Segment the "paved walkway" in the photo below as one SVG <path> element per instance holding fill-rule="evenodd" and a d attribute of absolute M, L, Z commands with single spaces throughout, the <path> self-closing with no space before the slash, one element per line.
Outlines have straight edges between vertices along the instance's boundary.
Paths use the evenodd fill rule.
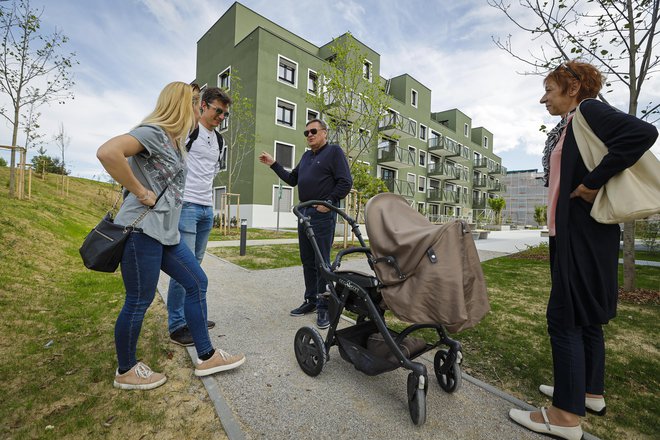
<path fill-rule="evenodd" d="M 297 364 L 293 351 L 294 333 L 303 325 L 313 326 L 315 316 L 289 317 L 289 310 L 297 306 L 302 295 L 302 268 L 295 267 L 272 270 L 249 271 L 208 254 L 202 265 L 209 277 L 208 308 L 210 317 L 219 323 L 210 333 L 214 345 L 232 352 L 244 351 L 247 362 L 238 369 L 202 379 L 230 439 L 390 439 L 405 438 L 428 439 L 546 439 L 519 427 L 508 419 L 508 409 L 515 406 L 532 409 L 529 405 L 465 374 L 462 387 L 455 394 L 447 394 L 439 387 L 433 373 L 432 352 L 420 358 L 427 366 L 430 381 L 427 399 L 427 423 L 419 428 L 411 423 L 407 404 L 406 387 L 407 370 L 402 369 L 372 377 L 360 373 L 340 357 L 336 346 L 330 350 L 330 359 L 320 375 L 313 378 L 304 374 Z M 516 239 L 512 241 L 510 232 L 493 232 L 488 239 L 477 241 L 481 259 L 487 259 L 517 251 L 545 240 L 537 231 L 512 231 Z M 366 269 L 366 260 L 350 261 L 343 264 L 342 268 Z M 165 294 L 169 279 L 164 273 L 159 282 L 159 291 Z M 196 358 L 194 348 L 188 348 L 191 357 Z M 539 394 L 534 400 L 545 402 Z M 595 439 L 588 434 L 585 439 Z"/>

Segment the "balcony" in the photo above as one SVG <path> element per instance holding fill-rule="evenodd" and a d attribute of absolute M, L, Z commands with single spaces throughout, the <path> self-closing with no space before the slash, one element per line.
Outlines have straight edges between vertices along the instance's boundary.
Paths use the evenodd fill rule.
<path fill-rule="evenodd" d="M 392 193 L 404 196 L 405 197 L 412 198 L 415 193 L 414 183 L 408 181 L 396 179 L 386 179 L 384 181 L 389 191 Z"/>
<path fill-rule="evenodd" d="M 395 144 L 388 142 L 381 142 L 378 147 L 378 164 L 398 169 L 413 166 L 415 165 L 415 159 L 414 154 L 410 151 L 397 146 Z"/>
<path fill-rule="evenodd" d="M 475 209 L 485 209 L 487 206 L 486 198 L 482 197 L 476 197 L 472 199 L 472 208 Z"/>
<path fill-rule="evenodd" d="M 445 157 L 450 157 L 459 156 L 460 154 L 459 144 L 455 141 L 449 138 L 444 137 L 440 136 L 434 136 L 429 139 L 429 152 L 432 152 L 434 154 Z"/>
<path fill-rule="evenodd" d="M 459 144 L 457 146 L 457 150 L 458 154 L 452 159 L 455 161 L 462 164 L 466 164 L 470 163 L 470 152 L 469 148 L 463 145 Z"/>
<path fill-rule="evenodd" d="M 486 158 L 475 158 L 473 162 L 473 167 L 476 168 L 487 168 L 488 166 L 488 159 Z"/>
<path fill-rule="evenodd" d="M 468 183 L 470 182 L 469 171 L 466 170 L 462 168 L 461 169 L 455 168 L 454 169 L 453 176 L 448 178 L 448 180 L 450 180 L 454 182 L 455 183 Z"/>
<path fill-rule="evenodd" d="M 492 175 L 506 175 L 507 171 L 507 169 L 506 168 L 501 166 L 501 164 L 495 163 L 490 167 L 488 169 L 488 173 Z"/>
<path fill-rule="evenodd" d="M 496 192 L 505 192 L 506 190 L 506 185 L 503 184 L 499 182 L 493 182 L 489 185 L 488 189 L 489 191 Z"/>
<path fill-rule="evenodd" d="M 428 166 L 427 176 L 440 179 L 456 179 L 457 171 L 455 167 L 443 162 L 431 162 Z"/>
<path fill-rule="evenodd" d="M 459 196 L 457 192 L 453 190 L 436 188 L 430 188 L 427 193 L 427 201 L 432 202 L 436 202 L 453 203 L 451 204 L 459 203 Z"/>
<path fill-rule="evenodd" d="M 388 113 L 380 119 L 379 126 L 379 131 L 383 134 L 388 136 L 409 137 L 416 137 L 417 131 L 417 126 L 416 122 L 397 113 Z"/>
<path fill-rule="evenodd" d="M 473 187 L 478 188 L 488 188 L 489 182 L 488 184 L 488 180 L 486 177 L 483 177 L 479 178 L 474 178 L 473 181 Z"/>

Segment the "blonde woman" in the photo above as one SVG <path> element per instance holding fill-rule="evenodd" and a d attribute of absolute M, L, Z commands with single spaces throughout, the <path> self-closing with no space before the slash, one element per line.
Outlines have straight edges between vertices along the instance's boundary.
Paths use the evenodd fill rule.
<path fill-rule="evenodd" d="M 161 269 L 184 287 L 186 291 L 184 311 L 199 358 L 195 366 L 195 375 L 204 376 L 240 366 L 245 360 L 243 355 L 232 356 L 222 350 L 213 348 L 207 330 L 207 309 L 206 300 L 207 278 L 188 246 L 180 243 L 178 226 L 185 180 L 184 164 L 185 152 L 184 140 L 195 124 L 193 86 L 182 82 L 172 82 L 161 91 L 154 111 L 129 133 L 110 139 L 98 149 L 97 156 L 108 173 L 124 187 L 124 201 L 115 219 L 116 224 L 130 224 L 149 207 L 154 207 L 138 225 L 140 232 L 132 232 L 126 244 L 121 264 L 121 271 L 126 291 L 125 302 L 115 324 L 115 341 L 118 363 L 113 386 L 122 389 L 153 389 L 165 383 L 166 378 L 163 374 L 155 372 L 136 358 L 137 343 L 145 313 L 154 298 Z"/>

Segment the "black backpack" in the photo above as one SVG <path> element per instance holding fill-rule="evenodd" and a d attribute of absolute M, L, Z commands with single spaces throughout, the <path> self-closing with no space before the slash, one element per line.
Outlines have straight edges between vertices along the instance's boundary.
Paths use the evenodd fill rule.
<path fill-rule="evenodd" d="M 218 161 L 221 170 L 225 168 L 226 163 L 226 151 L 227 147 L 222 136 L 218 131 L 214 130 L 213 131 L 216 135 L 218 143 L 219 149 L 219 154 Z M 197 138 L 199 134 L 199 127 L 197 127 L 191 132 L 186 145 L 186 151 L 190 151 L 193 143 Z"/>

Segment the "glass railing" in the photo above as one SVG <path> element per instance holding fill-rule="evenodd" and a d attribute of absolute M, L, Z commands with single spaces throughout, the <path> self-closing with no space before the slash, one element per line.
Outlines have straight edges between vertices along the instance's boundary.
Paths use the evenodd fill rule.
<path fill-rule="evenodd" d="M 403 196 L 412 197 L 414 196 L 414 183 L 408 181 L 396 179 L 386 179 L 384 181 L 389 191 L 395 194 L 398 194 Z"/>
<path fill-rule="evenodd" d="M 378 153 L 378 160 L 381 162 L 397 162 L 402 164 L 411 165 L 415 165 L 415 158 L 413 152 L 410 151 L 397 146 L 393 144 L 379 144 Z"/>

